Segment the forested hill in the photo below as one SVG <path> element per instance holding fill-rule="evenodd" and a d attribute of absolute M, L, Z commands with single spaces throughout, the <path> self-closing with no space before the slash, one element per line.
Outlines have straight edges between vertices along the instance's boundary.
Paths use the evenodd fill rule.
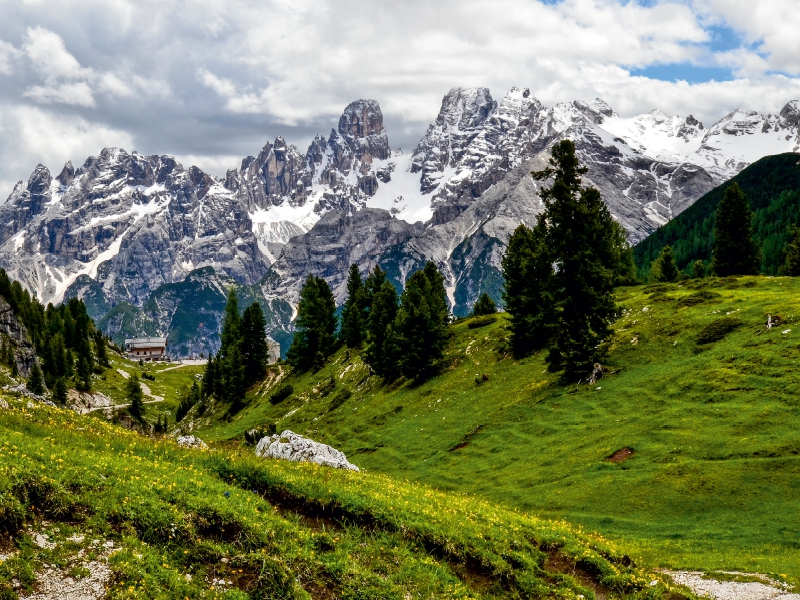
<path fill-rule="evenodd" d="M 738 183 L 749 200 L 754 213 L 753 227 L 755 240 L 762 248 L 762 273 L 775 275 L 783 261 L 781 253 L 788 239 L 788 225 L 800 222 L 800 154 L 786 153 L 760 159 L 727 182 L 712 190 L 683 212 L 633 248 L 640 275 L 646 275 L 652 262 L 665 245 L 672 246 L 678 266 L 683 271 L 696 260 L 710 261 L 713 241 L 714 214 L 726 188 L 734 181 Z"/>

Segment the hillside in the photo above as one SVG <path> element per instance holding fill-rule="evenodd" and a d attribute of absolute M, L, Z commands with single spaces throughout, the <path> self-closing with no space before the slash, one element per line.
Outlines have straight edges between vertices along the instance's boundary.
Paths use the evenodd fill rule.
<path fill-rule="evenodd" d="M 762 158 L 728 181 L 710 191 L 682 213 L 660 228 L 634 247 L 635 261 L 641 273 L 646 275 L 652 262 L 666 245 L 672 245 L 679 269 L 684 269 L 696 260 L 710 261 L 713 241 L 714 215 L 728 185 L 734 181 L 738 183 L 750 201 L 754 214 L 754 238 L 762 249 L 762 272 L 769 275 L 776 275 L 783 260 L 781 252 L 788 239 L 787 226 L 800 222 L 800 153 L 788 153 Z"/>
<path fill-rule="evenodd" d="M 618 300 L 626 312 L 617 323 L 608 362 L 611 373 L 594 386 L 562 387 L 546 369 L 541 354 L 518 362 L 498 352 L 504 338 L 504 316 L 481 328 L 468 319 L 453 326 L 455 335 L 440 375 L 420 385 L 402 381 L 386 387 L 370 373 L 356 352 L 340 350 L 319 373 L 295 375 L 279 364 L 243 411 L 228 422 L 206 417 L 196 423 L 204 440 L 240 440 L 248 428 L 275 424 L 278 431 L 289 429 L 342 449 L 358 467 L 432 485 L 444 491 L 473 493 L 506 506 L 572 522 L 624 543 L 656 565 L 705 569 L 735 569 L 786 574 L 800 580 L 800 525 L 795 517 L 800 481 L 800 419 L 798 356 L 800 328 L 794 321 L 800 313 L 800 279 L 749 277 L 619 289 Z M 296 392 L 274 407 L 267 398 L 287 382 Z M 766 330 L 767 315 L 781 315 L 779 326 Z M 698 344 L 698 339 L 724 333 L 723 339 Z"/>
<path fill-rule="evenodd" d="M 543 520 L 458 494 L 448 494 L 376 474 L 346 472 L 310 465 L 256 459 L 251 452 L 209 452 L 181 449 L 172 441 L 147 438 L 105 423 L 4 394 L 0 407 L 0 597 L 9 600 L 36 590 L 63 589 L 75 594 L 91 585 L 111 599 L 154 598 L 341 598 L 345 599 L 470 598 L 638 598 L 679 600 L 688 596 L 666 582 L 663 575 L 642 569 L 610 543 L 562 523 Z"/>

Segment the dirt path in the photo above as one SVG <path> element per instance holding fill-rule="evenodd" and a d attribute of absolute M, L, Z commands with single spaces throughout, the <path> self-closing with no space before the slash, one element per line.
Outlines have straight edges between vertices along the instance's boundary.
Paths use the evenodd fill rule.
<path fill-rule="evenodd" d="M 148 385 L 140 380 L 140 385 L 144 394 L 145 395 L 150 397 L 154 400 L 145 403 L 163 402 L 164 400 L 163 396 L 154 395 Z M 130 374 L 123 370 L 118 368 L 117 372 L 126 380 L 130 378 Z"/>
<path fill-rule="evenodd" d="M 181 361 L 181 364 L 163 369 L 159 372 L 164 372 L 188 366 L 203 366 L 207 364 L 207 359 L 198 359 L 196 360 L 187 360 Z"/>
<path fill-rule="evenodd" d="M 763 575 L 733 572 L 725 573 L 731 577 L 740 579 L 740 581 L 721 581 L 704 578 L 704 573 L 691 571 L 665 571 L 676 583 L 687 586 L 698 596 L 706 596 L 718 600 L 800 600 L 800 594 L 792 593 L 780 583 L 773 580 Z M 752 581 L 754 578 L 761 581 Z"/>

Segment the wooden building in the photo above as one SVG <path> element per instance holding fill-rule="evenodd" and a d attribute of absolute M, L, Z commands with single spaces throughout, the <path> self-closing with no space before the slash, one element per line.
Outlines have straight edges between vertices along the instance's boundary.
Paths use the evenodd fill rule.
<path fill-rule="evenodd" d="M 134 338 L 125 340 L 125 348 L 128 358 L 135 360 L 151 361 L 167 359 L 167 337 L 148 337 L 146 338 Z"/>

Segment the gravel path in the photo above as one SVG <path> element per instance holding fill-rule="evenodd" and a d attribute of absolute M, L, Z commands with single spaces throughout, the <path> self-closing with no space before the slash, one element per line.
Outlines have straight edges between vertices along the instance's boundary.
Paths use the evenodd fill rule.
<path fill-rule="evenodd" d="M 145 396 L 146 395 L 154 399 L 153 400 L 145 403 L 163 402 L 164 398 L 162 396 L 154 395 L 151 390 L 147 384 L 140 380 L 140 385 Z M 130 379 L 130 374 L 123 370 L 118 368 L 117 371 L 124 379 Z M 127 405 L 119 405 L 122 406 L 128 406 Z"/>
<path fill-rule="evenodd" d="M 800 594 L 791 593 L 779 583 L 764 576 L 745 573 L 729 573 L 733 575 L 739 575 L 749 577 L 756 577 L 763 580 L 763 582 L 753 582 L 719 581 L 711 579 L 705 579 L 702 572 L 688 571 L 665 571 L 677 583 L 688 587 L 699 596 L 705 596 L 718 600 L 800 600 Z"/>

